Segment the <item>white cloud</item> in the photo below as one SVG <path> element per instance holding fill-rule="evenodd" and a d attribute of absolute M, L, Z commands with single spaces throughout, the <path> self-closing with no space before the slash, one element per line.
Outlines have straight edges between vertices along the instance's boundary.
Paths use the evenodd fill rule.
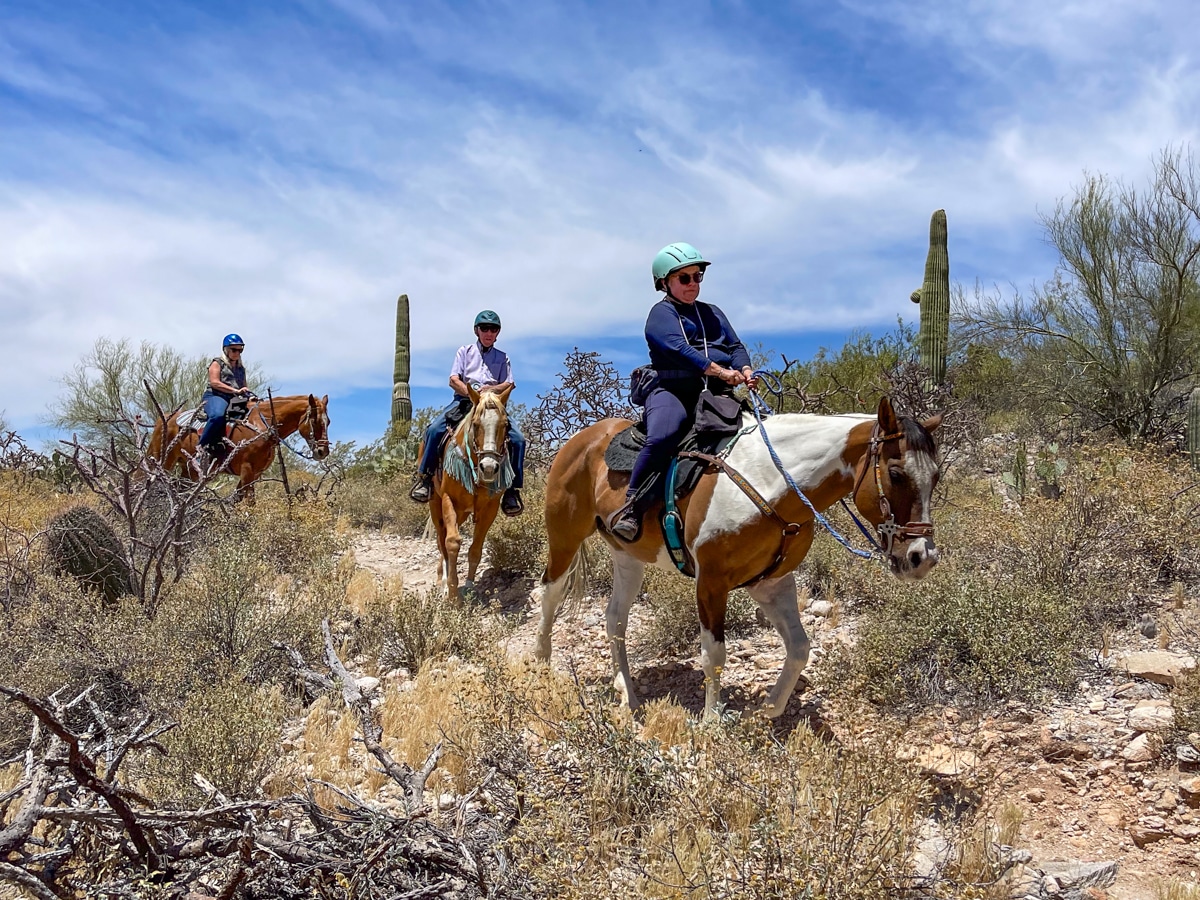
<path fill-rule="evenodd" d="M 1050 272 L 1035 220 L 1090 169 L 1139 179 L 1159 147 L 1191 138 L 1197 118 L 1197 72 L 1178 36 L 1157 54 L 1122 58 L 1118 74 L 1105 54 L 1130 45 L 1140 27 L 1162 38 L 1165 6 L 1139 19 L 1130 4 L 1103 4 L 1107 17 L 1081 7 L 967 4 L 959 15 L 906 4 L 856 9 L 863 26 L 877 19 L 920 51 L 941 41 L 948 74 L 940 86 L 903 81 L 903 91 L 954 91 L 961 114 L 924 117 L 854 104 L 814 71 L 794 67 L 784 39 L 761 45 L 710 26 L 658 32 L 587 7 L 503 6 L 474 19 L 462 10 L 336 0 L 339 32 L 269 18 L 244 28 L 162 36 L 58 60 L 51 48 L 77 44 L 68 25 L 23 26 L 4 55 L 0 80 L 29 97 L 6 124 L 0 164 L 0 345 L 13 373 L 0 405 L 16 423 L 34 420 L 57 390 L 54 381 L 103 334 L 171 343 L 190 353 L 206 352 L 228 330 L 242 331 L 254 355 L 289 388 L 331 391 L 386 384 L 390 374 L 395 296 L 405 290 L 413 300 L 414 382 L 442 385 L 447 352 L 464 340 L 476 309 L 499 308 L 510 340 L 526 334 L 587 343 L 606 334 L 638 334 L 650 301 L 649 260 L 669 240 L 691 240 L 717 261 L 704 295 L 725 307 L 743 333 L 885 326 L 915 311 L 907 298 L 923 267 L 929 213 L 947 208 L 955 278 L 1021 284 Z M 1014 52 L 1033 54 L 1028 72 L 1006 64 Z M 532 357 L 521 369 L 536 372 L 546 361 Z"/>

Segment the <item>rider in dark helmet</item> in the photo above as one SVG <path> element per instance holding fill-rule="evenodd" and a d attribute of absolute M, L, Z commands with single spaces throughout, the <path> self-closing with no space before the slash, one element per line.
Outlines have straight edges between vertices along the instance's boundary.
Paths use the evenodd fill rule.
<path fill-rule="evenodd" d="M 253 393 L 246 383 L 246 372 L 242 359 L 244 342 L 240 335 L 231 332 L 222 340 L 222 355 L 212 358 L 208 370 L 208 384 L 203 396 L 203 405 L 207 420 L 199 439 L 200 444 L 212 458 L 222 458 L 229 452 L 225 439 L 226 414 L 231 400 L 240 395 L 254 397 Z"/>
<path fill-rule="evenodd" d="M 632 501 L 639 489 L 653 475 L 664 470 L 692 424 L 697 402 L 707 376 L 712 387 L 756 384 L 748 352 L 720 308 L 698 301 L 700 284 L 710 263 L 690 243 L 675 243 L 662 248 L 651 265 L 655 289 L 667 295 L 651 308 L 645 327 L 651 366 L 658 372 L 659 382 L 645 400 L 644 411 L 647 439 L 632 468 L 625 504 L 615 515 L 608 529 L 623 540 L 635 540 L 639 530 L 639 515 Z"/>
<path fill-rule="evenodd" d="M 455 394 L 454 400 L 431 422 L 425 435 L 423 453 L 418 466 L 417 479 L 409 494 L 414 501 L 424 503 L 430 500 L 433 474 L 437 467 L 437 455 L 452 418 L 459 422 L 470 408 L 468 385 L 473 385 L 478 392 L 498 392 L 514 384 L 509 356 L 494 345 L 501 327 L 500 317 L 493 310 L 483 310 L 474 318 L 475 341 L 458 349 L 448 381 Z M 513 419 L 508 420 L 509 453 L 514 475 L 512 485 L 505 491 L 500 507 L 507 516 L 517 516 L 524 510 L 520 492 L 523 486 L 523 466 L 526 441 Z"/>

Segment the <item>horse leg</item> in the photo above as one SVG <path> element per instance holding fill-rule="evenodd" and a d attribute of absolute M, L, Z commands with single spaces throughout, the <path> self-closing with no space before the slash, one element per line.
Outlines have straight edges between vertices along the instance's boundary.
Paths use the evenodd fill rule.
<path fill-rule="evenodd" d="M 439 555 L 436 579 L 436 586 L 442 587 L 447 555 L 446 544 L 446 527 L 442 510 L 442 495 L 435 490 L 429 503 L 429 510 L 437 540 Z"/>
<path fill-rule="evenodd" d="M 451 498 L 448 494 L 443 494 L 441 498 L 443 520 L 445 525 L 445 553 L 447 597 L 455 607 L 461 607 L 461 598 L 459 594 L 459 586 L 457 568 L 459 554 L 461 546 L 461 535 L 455 507 Z"/>
<path fill-rule="evenodd" d="M 494 521 L 499 511 L 499 497 L 493 503 L 490 498 L 482 507 L 477 506 L 474 513 L 475 523 L 473 529 L 472 541 L 468 551 L 468 570 L 465 587 L 468 592 L 473 591 L 476 572 L 481 560 L 487 533 Z"/>
<path fill-rule="evenodd" d="M 717 716 L 720 702 L 720 678 L 727 659 L 724 629 L 728 595 L 728 588 L 706 585 L 702 576 L 699 572 L 697 578 L 697 605 L 701 630 L 701 662 L 705 675 L 705 716 Z"/>
<path fill-rule="evenodd" d="M 558 612 L 578 572 L 579 555 L 583 552 L 583 543 L 594 529 L 594 511 L 575 503 L 573 498 L 552 484 L 548 484 L 545 516 L 548 550 L 548 560 L 539 585 L 532 595 L 540 603 L 541 615 L 536 638 L 535 655 L 538 660 L 550 661 L 552 629 Z"/>
<path fill-rule="evenodd" d="M 794 571 L 779 578 L 767 580 L 749 588 L 749 592 L 779 633 L 785 647 L 786 657 L 776 683 L 769 693 L 762 710 L 768 717 L 775 718 L 782 714 L 801 674 L 808 662 L 810 642 L 801 622 L 797 599 L 797 592 Z"/>
<path fill-rule="evenodd" d="M 615 675 L 613 685 L 631 710 L 637 709 L 640 703 L 634 689 L 628 661 L 626 634 L 629 612 L 643 581 L 645 563 L 623 552 L 614 552 L 613 557 L 613 584 L 606 610 L 606 629 L 610 644 Z"/>

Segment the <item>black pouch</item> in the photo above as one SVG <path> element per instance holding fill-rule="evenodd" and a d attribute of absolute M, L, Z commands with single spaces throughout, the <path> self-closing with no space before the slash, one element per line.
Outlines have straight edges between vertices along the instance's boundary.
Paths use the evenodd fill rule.
<path fill-rule="evenodd" d="M 734 396 L 727 394 L 714 394 L 706 388 L 700 392 L 695 412 L 695 429 L 696 433 L 719 434 L 731 434 L 738 431 L 741 425 L 741 402 Z"/>
<path fill-rule="evenodd" d="M 633 406 L 643 407 L 650 394 L 659 384 L 660 380 L 658 372 L 650 366 L 642 366 L 633 370 L 630 379 L 630 401 Z"/>
<path fill-rule="evenodd" d="M 447 408 L 445 415 L 446 421 L 451 430 L 455 429 L 463 420 L 471 408 L 471 402 L 465 398 L 462 398 Z"/>

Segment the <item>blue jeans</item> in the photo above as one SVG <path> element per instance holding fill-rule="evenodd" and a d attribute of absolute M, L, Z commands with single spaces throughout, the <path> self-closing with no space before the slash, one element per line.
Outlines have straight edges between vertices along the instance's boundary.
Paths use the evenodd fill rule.
<path fill-rule="evenodd" d="M 419 475 L 431 476 L 437 468 L 438 453 L 443 439 L 449 428 L 447 417 L 452 413 L 461 409 L 464 413 L 470 409 L 470 402 L 468 398 L 456 396 L 429 425 L 425 435 L 423 451 L 418 468 Z M 526 446 L 526 440 L 514 421 L 510 419 L 508 425 L 509 454 L 514 473 L 513 489 L 523 488 L 523 471 Z"/>
<path fill-rule="evenodd" d="M 206 392 L 203 399 L 203 405 L 207 420 L 199 439 L 200 444 L 210 449 L 218 448 L 225 435 L 225 414 L 229 405 L 229 399 L 223 396 Z"/>

